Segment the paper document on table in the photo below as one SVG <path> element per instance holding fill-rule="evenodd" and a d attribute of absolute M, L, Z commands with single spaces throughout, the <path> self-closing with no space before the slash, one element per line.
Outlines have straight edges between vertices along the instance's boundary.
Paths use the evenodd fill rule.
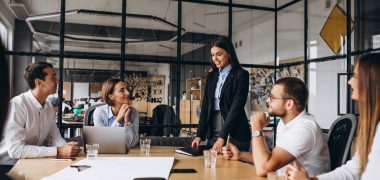
<path fill-rule="evenodd" d="M 93 180 L 98 179 L 111 179 L 115 180 L 119 179 L 128 180 L 132 180 L 135 178 L 142 178 L 159 177 L 163 178 L 168 179 L 170 171 L 173 165 L 174 161 L 174 157 L 99 157 L 95 160 L 84 159 L 72 165 L 76 167 L 77 166 L 84 165 L 91 166 L 88 168 L 84 168 L 80 171 L 76 168 L 68 167 L 50 176 L 42 178 L 45 180 L 65 180 L 69 179 L 72 180 L 79 179 L 77 180 L 89 179 Z"/>

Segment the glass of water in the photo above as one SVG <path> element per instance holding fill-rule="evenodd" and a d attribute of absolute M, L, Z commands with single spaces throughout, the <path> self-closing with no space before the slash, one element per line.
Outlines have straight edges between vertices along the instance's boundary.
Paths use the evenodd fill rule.
<path fill-rule="evenodd" d="M 99 144 L 94 143 L 92 144 L 86 144 L 86 150 L 87 158 L 90 159 L 96 159 L 98 155 L 99 145 Z"/>
<path fill-rule="evenodd" d="M 149 155 L 150 147 L 151 139 L 140 139 L 140 146 L 141 154 L 144 155 Z"/>
<path fill-rule="evenodd" d="M 205 150 L 203 151 L 204 159 L 205 167 L 208 168 L 215 168 L 216 166 L 217 155 L 217 151 L 212 149 L 210 150 Z"/>

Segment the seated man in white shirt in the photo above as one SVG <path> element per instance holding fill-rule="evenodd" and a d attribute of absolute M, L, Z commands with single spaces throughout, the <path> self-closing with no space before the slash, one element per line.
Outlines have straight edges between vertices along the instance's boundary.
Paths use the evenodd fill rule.
<path fill-rule="evenodd" d="M 55 93 L 58 83 L 58 79 L 52 65 L 45 62 L 40 62 L 29 65 L 25 70 L 24 77 L 28 84 L 30 90 L 15 97 L 10 101 L 9 108 L 9 112 L 0 144 L 0 164 L 4 164 L 11 165 L 16 163 L 19 158 L 34 158 L 54 156 L 67 158 L 78 155 L 80 151 L 78 143 L 74 142 L 67 143 L 61 136 L 57 127 L 54 117 L 55 113 L 51 104 L 45 101 L 48 96 Z"/>
<path fill-rule="evenodd" d="M 315 121 L 313 117 L 305 112 L 305 108 L 308 98 L 308 91 L 303 81 L 297 78 L 290 77 L 278 80 L 275 84 L 267 100 L 269 106 L 268 111 L 269 115 L 282 118 L 277 127 L 277 132 L 276 147 L 270 152 L 267 147 L 263 133 L 263 128 L 267 126 L 269 122 L 269 117 L 268 119 L 262 111 L 251 118 L 252 138 L 252 152 L 240 152 L 233 144 L 229 144 L 228 147 L 223 147 L 223 155 L 226 159 L 235 160 L 240 160 L 254 163 L 257 176 L 266 176 L 267 172 L 276 171 L 282 173 L 286 165 L 294 161 L 306 168 L 308 172 L 313 176 L 330 171 L 330 161 L 327 143 L 319 126 Z"/>

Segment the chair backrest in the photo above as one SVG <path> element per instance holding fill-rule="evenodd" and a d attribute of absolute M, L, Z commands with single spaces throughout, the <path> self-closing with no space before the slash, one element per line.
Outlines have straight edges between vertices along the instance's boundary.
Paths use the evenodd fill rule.
<path fill-rule="evenodd" d="M 84 122 L 83 120 L 84 126 L 94 126 L 93 120 L 92 116 L 94 111 L 96 108 L 96 107 L 101 106 L 106 104 L 104 103 L 99 103 L 101 104 L 97 104 L 90 107 L 86 110 L 85 115 Z"/>
<path fill-rule="evenodd" d="M 179 125 L 182 123 L 181 122 L 175 113 L 173 108 L 171 106 L 163 104 L 160 104 L 153 109 L 152 122 L 152 124 L 157 125 Z M 151 128 L 151 133 L 148 135 L 155 136 L 168 136 L 172 135 L 177 136 L 179 135 L 180 129 L 173 127 L 168 127 L 164 128 L 160 127 L 156 128 L 155 126 L 155 128 Z"/>
<path fill-rule="evenodd" d="M 168 137 L 150 136 L 146 136 L 142 138 L 145 139 L 151 139 L 151 146 L 168 146 L 179 147 L 183 147 L 190 146 L 195 137 Z"/>
<path fill-rule="evenodd" d="M 328 136 L 328 145 L 330 156 L 331 166 L 331 170 L 333 170 L 338 167 L 344 164 L 345 164 L 349 157 L 352 143 L 357 126 L 357 119 L 355 115 L 351 114 L 347 114 L 338 118 L 332 125 L 329 131 Z"/>

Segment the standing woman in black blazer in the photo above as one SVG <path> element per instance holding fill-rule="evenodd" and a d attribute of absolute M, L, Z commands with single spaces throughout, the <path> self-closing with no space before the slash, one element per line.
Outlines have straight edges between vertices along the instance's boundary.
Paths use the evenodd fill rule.
<path fill-rule="evenodd" d="M 249 151 L 250 145 L 251 134 L 247 117 L 244 108 L 247 100 L 249 84 L 249 73 L 240 66 L 237 56 L 232 43 L 228 38 L 222 37 L 218 37 L 211 45 L 211 59 L 212 71 L 208 73 L 206 82 L 197 134 L 191 145 L 193 147 L 199 146 L 201 142 L 207 138 L 207 145 L 209 145 L 219 153 L 226 142 L 229 134 L 230 136 L 230 140 L 241 150 Z"/>

